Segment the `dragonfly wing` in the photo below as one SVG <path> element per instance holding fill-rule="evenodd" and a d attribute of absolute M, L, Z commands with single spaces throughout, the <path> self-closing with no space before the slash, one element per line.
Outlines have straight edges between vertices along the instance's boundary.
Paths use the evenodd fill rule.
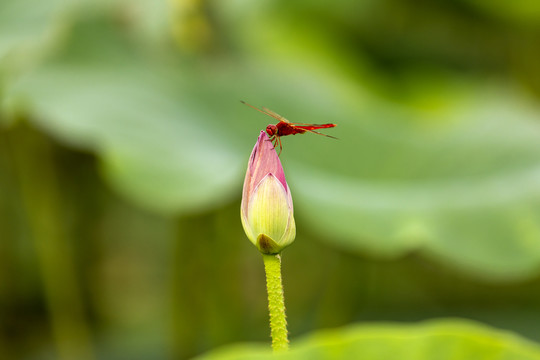
<path fill-rule="evenodd" d="M 262 113 L 272 117 L 279 121 L 284 120 L 284 118 L 277 114 L 264 107 L 261 109 L 258 108 L 246 102 L 241 100 L 241 104 L 242 103 Z"/>
<path fill-rule="evenodd" d="M 282 116 L 265 107 L 262 107 L 262 108 L 266 113 L 275 118 L 281 121 L 288 123 L 290 123 L 291 122 Z"/>
<path fill-rule="evenodd" d="M 321 133 L 313 130 L 307 129 L 305 129 L 305 130 L 315 134 L 321 135 L 327 137 L 338 140 L 338 138 L 333 136 Z"/>

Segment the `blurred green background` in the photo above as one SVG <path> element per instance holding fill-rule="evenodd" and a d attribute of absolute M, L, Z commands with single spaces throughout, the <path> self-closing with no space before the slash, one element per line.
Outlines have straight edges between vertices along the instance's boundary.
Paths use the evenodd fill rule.
<path fill-rule="evenodd" d="M 444 317 L 468 318 L 540 342 L 540 23 L 540 3 L 533 1 L 444 0 L 278 1 L 175 1 L 0 0 L 0 350 L 4 359 L 184 359 L 236 342 L 270 342 L 262 258 L 243 233 L 238 212 L 246 162 L 260 130 L 273 120 L 242 105 L 239 100 L 272 109 L 294 122 L 339 124 L 326 132 L 341 139 L 337 141 L 309 134 L 284 138 L 281 158 L 294 199 L 297 228 L 296 242 L 283 253 L 283 273 L 291 341 L 316 330 L 372 321 L 413 322 Z"/>

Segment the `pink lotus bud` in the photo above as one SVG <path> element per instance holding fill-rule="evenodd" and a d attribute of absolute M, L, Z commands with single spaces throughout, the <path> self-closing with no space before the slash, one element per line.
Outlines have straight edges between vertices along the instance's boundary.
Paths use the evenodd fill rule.
<path fill-rule="evenodd" d="M 279 158 L 267 134 L 262 130 L 250 157 L 244 184 L 241 207 L 241 218 L 244 229 L 249 240 L 264 254 L 277 254 L 294 241 L 296 231 L 293 213 L 293 204 L 289 188 L 286 182 L 284 172 Z"/>

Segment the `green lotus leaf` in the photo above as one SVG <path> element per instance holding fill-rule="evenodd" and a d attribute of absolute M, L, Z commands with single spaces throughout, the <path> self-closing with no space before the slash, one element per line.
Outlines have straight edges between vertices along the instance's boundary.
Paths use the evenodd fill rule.
<path fill-rule="evenodd" d="M 293 341 L 289 352 L 272 354 L 268 345 L 256 344 L 247 344 L 235 345 L 213 351 L 196 358 L 197 360 L 254 359 L 313 359 L 324 360 L 347 359 L 384 360 L 398 357 L 404 360 L 421 360 L 425 359 L 456 360 L 493 360 L 523 360 L 540 358 L 540 346 L 513 334 L 475 323 L 461 320 L 438 320 L 415 324 L 374 324 L 356 325 L 338 329 L 321 331 Z"/>

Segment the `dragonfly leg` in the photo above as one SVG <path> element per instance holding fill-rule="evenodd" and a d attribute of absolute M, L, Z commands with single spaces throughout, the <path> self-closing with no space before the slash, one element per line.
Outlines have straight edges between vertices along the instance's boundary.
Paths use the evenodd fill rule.
<path fill-rule="evenodd" d="M 275 149 L 279 143 L 280 150 L 278 154 L 278 157 L 281 154 L 282 148 L 281 138 L 278 136 L 274 135 L 268 139 L 271 141 L 274 147 Z"/>
<path fill-rule="evenodd" d="M 278 135 L 276 138 L 276 142 L 279 143 L 280 149 L 280 150 L 278 154 L 278 158 L 279 157 L 282 151 L 282 146 L 281 139 Z"/>

